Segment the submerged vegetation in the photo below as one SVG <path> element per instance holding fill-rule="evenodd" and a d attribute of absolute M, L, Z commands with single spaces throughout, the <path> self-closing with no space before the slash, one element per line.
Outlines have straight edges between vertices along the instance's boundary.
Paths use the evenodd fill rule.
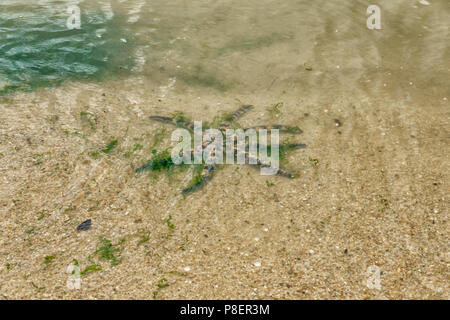
<path fill-rule="evenodd" d="M 136 143 L 130 150 L 125 153 L 125 158 L 130 158 L 133 153 L 137 151 L 141 150 L 145 147 L 143 145 Z"/>
<path fill-rule="evenodd" d="M 44 264 L 45 268 L 48 268 L 51 264 L 55 258 L 55 256 L 53 255 L 48 255 L 50 256 L 45 256 L 44 260 Z"/>
<path fill-rule="evenodd" d="M 172 230 L 176 228 L 176 226 L 171 222 L 172 218 L 172 217 L 170 214 L 168 218 L 166 221 L 167 225 L 169 228 L 170 229 Z"/>
<path fill-rule="evenodd" d="M 203 165 L 193 165 L 193 176 L 191 180 L 188 185 L 187 185 L 183 191 L 184 193 L 188 193 L 194 191 L 202 185 L 204 181 L 204 178 L 202 174 L 204 169 Z"/>
<path fill-rule="evenodd" d="M 157 150 L 152 150 L 152 155 L 153 155 L 152 159 L 148 161 L 143 165 L 137 169 L 136 168 L 136 173 L 140 173 L 147 170 L 156 171 L 161 172 L 159 171 L 165 170 L 169 171 L 172 170 L 175 165 L 172 160 L 171 156 L 168 150 L 160 151 L 162 152 L 157 152 Z"/>
<path fill-rule="evenodd" d="M 96 264 L 90 264 L 92 265 L 88 265 L 84 270 L 79 273 L 82 275 L 84 275 L 89 272 L 95 272 L 102 271 L 102 267 L 100 265 Z"/>
<path fill-rule="evenodd" d="M 82 111 L 81 113 L 80 111 L 80 117 L 82 120 L 87 122 L 91 130 L 95 130 L 97 122 L 97 120 L 96 116 L 92 113 L 86 111 Z"/>
<path fill-rule="evenodd" d="M 121 257 L 120 258 L 121 253 L 120 249 L 113 245 L 111 241 L 103 237 L 101 237 L 97 246 L 97 250 L 95 252 L 99 258 L 100 259 L 109 261 L 112 266 L 115 266 L 119 264 Z"/>
<path fill-rule="evenodd" d="M 270 115 L 272 118 L 280 116 L 282 113 L 281 109 L 283 106 L 284 105 L 283 102 L 279 102 L 267 108 L 266 109 L 266 110 Z"/>
<path fill-rule="evenodd" d="M 155 291 L 153 291 L 153 298 L 156 299 L 158 295 L 161 290 L 167 287 L 169 287 L 168 280 L 166 278 L 162 278 L 157 282 L 156 287 L 157 287 Z"/>
<path fill-rule="evenodd" d="M 137 245 L 138 243 L 138 247 L 139 246 L 149 241 L 150 239 L 150 232 L 148 231 L 143 230 L 138 234 L 139 238 Z"/>
<path fill-rule="evenodd" d="M 91 157 L 92 157 L 95 159 L 99 157 L 101 153 L 105 154 L 109 154 L 110 153 L 112 149 L 114 149 L 117 144 L 118 144 L 118 140 L 112 140 L 107 144 L 105 148 L 104 148 L 99 151 L 97 151 L 89 153 Z"/>
<path fill-rule="evenodd" d="M 152 152 L 152 158 L 135 170 L 136 174 L 145 171 L 149 171 L 158 172 L 165 171 L 170 174 L 172 173 L 175 167 L 184 168 L 189 167 L 185 164 L 176 165 L 173 161 L 170 153 L 167 149 L 159 152 L 155 148 Z M 219 165 L 212 163 L 207 163 L 204 158 L 201 164 L 193 164 L 189 165 L 192 169 L 192 179 L 182 191 L 184 195 L 191 193 L 198 190 L 210 180 Z M 212 122 L 203 124 L 203 130 L 210 128 L 219 128 L 223 133 L 227 128 L 234 127 L 232 128 L 240 127 L 236 121 L 246 113 L 254 108 L 250 105 L 244 105 L 233 112 L 227 112 L 213 118 Z M 193 131 L 194 126 L 192 121 L 181 112 L 175 112 L 171 117 L 165 116 L 151 116 L 149 119 Z M 299 134 L 303 131 L 297 126 L 272 125 L 270 126 L 256 126 L 242 130 L 253 129 L 278 129 L 281 133 L 294 134 Z M 279 145 L 279 153 L 281 162 L 287 162 L 287 153 L 296 149 L 305 148 L 306 144 L 294 143 L 286 143 Z M 269 112 L 272 114 L 280 114 L 283 103 L 277 103 L 270 108 Z M 289 178 L 294 178 L 295 174 L 284 171 L 280 168 L 276 174 Z M 256 166 L 261 167 L 269 166 L 258 157 Z M 270 145 L 267 145 L 268 156 L 270 156 L 272 149 Z M 204 151 L 207 145 L 202 145 Z M 161 140 L 160 135 L 157 140 Z M 224 153 L 227 148 L 224 147 Z M 250 157 L 247 153 L 246 157 Z"/>
<path fill-rule="evenodd" d="M 309 157 L 309 161 L 314 167 L 318 167 L 319 163 L 319 160 L 318 159 Z"/>
<path fill-rule="evenodd" d="M 119 140 L 114 140 L 107 144 L 106 148 L 105 148 L 101 150 L 102 153 L 107 154 L 117 145 L 118 141 Z"/>

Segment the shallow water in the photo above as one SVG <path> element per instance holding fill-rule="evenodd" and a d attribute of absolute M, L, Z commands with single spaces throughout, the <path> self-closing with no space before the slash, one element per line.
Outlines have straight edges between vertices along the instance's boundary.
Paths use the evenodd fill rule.
<path fill-rule="evenodd" d="M 381 88 L 395 98 L 406 98 L 398 82 L 410 83 L 433 89 L 446 86 L 450 72 L 450 3 L 444 0 L 434 1 L 428 6 L 412 1 L 380 1 L 382 30 L 367 30 L 367 1 L 281 1 L 265 0 L 235 1 L 231 0 L 171 1 L 154 1 L 132 0 L 102 1 L 4 0 L 0 5 L 0 75 L 5 88 L 46 86 L 59 83 L 66 79 L 101 79 L 123 75 L 143 76 L 147 81 L 171 86 L 177 81 L 176 85 L 224 92 L 232 90 L 247 92 L 277 88 L 288 90 L 295 88 L 312 93 L 323 90 L 335 92 L 353 86 L 369 93 L 377 92 Z M 68 30 L 66 23 L 68 17 L 67 8 L 76 3 L 81 11 L 81 30 Z M 379 68 L 383 68 L 386 79 L 379 79 Z"/>
<path fill-rule="evenodd" d="M 382 30 L 366 29 L 368 1 L 257 0 L 48 1 L 0 0 L 0 88 L 4 93 L 0 98 L 0 296 L 7 298 L 142 298 L 163 298 L 318 299 L 448 299 L 448 192 L 449 188 L 450 10 L 448 0 L 430 0 L 428 6 L 412 0 L 379 0 Z M 171 126 L 148 119 L 151 115 L 166 116 L 180 111 L 193 120 L 210 121 L 245 104 L 255 106 L 237 122 L 241 127 L 276 124 L 300 127 L 302 134 L 280 134 L 280 141 L 307 145 L 286 155 L 282 167 L 297 174 L 295 179 L 262 176 L 250 166 L 222 165 L 203 188 L 185 197 L 180 194 L 195 176 L 191 167 L 169 173 L 135 172 L 158 152 L 171 148 Z M 83 276 L 82 290 L 67 290 L 67 268 L 76 259 L 83 270 L 94 263 L 102 266 L 102 272 L 89 272 Z M 119 246 L 124 256 L 116 267 L 95 255 L 100 236 Z M 81 8 L 81 30 L 66 30 L 67 7 L 76 2 Z M 367 271 L 372 265 L 381 268 L 381 290 L 367 288 Z M 90 218 L 92 223 L 90 230 L 77 233 L 75 228 Z M 168 287 L 159 288 L 160 279 L 167 279 Z M 47 266 L 45 257 L 55 257 Z"/>

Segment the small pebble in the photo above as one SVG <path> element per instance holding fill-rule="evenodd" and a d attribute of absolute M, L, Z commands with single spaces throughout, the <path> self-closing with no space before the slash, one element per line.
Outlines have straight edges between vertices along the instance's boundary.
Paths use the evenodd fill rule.
<path fill-rule="evenodd" d="M 189 271 L 192 269 L 188 266 L 186 266 L 185 268 L 184 266 L 184 271 L 188 272 Z"/>
<path fill-rule="evenodd" d="M 86 231 L 90 229 L 91 225 L 91 219 L 89 219 L 83 222 L 79 225 L 78 224 L 77 231 Z"/>
<path fill-rule="evenodd" d="M 261 262 L 258 261 L 254 263 L 254 266 L 257 267 L 261 267 Z"/>

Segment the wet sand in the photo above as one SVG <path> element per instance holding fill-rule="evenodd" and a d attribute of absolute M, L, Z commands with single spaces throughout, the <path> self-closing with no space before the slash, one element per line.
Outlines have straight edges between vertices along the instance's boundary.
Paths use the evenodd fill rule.
<path fill-rule="evenodd" d="M 431 1 L 430 7 L 408 1 L 379 3 L 386 11 L 382 30 L 373 31 L 365 28 L 365 2 L 339 7 L 329 3 L 316 7 L 304 2 L 292 11 L 293 2 L 277 5 L 272 15 L 285 17 L 284 22 L 257 31 L 272 11 L 264 10 L 247 18 L 245 8 L 221 2 L 213 9 L 198 12 L 196 23 L 177 34 L 191 39 L 168 51 L 164 60 L 150 55 L 139 74 L 97 82 L 65 82 L 62 86 L 0 96 L 0 216 L 0 296 L 4 299 L 272 299 L 449 299 L 448 226 L 450 73 L 449 27 L 450 9 L 446 1 Z M 307 148 L 290 152 L 285 167 L 299 174 L 294 180 L 262 176 L 250 166 L 224 165 L 203 189 L 184 198 L 179 193 L 193 175 L 190 169 L 169 174 L 134 173 L 151 155 L 151 150 L 169 148 L 172 128 L 149 120 L 149 115 L 167 115 L 178 110 L 195 120 L 212 120 L 214 116 L 237 109 L 243 103 L 256 107 L 238 122 L 243 126 L 276 123 L 300 126 L 302 135 L 284 135 L 282 140 L 307 144 Z M 102 270 L 84 273 L 79 291 L 67 289 L 67 268 L 76 258 L 82 271 L 91 264 L 101 265 Z M 111 241 L 120 260 L 116 266 L 96 253 L 101 236 Z M 367 287 L 369 266 L 380 267 L 380 289 Z M 77 233 L 76 226 L 91 217 L 92 229 Z M 247 25 L 251 40 L 238 38 L 239 25 Z M 108 153 L 100 152 L 114 139 L 118 144 Z M 270 112 L 272 105 L 282 102 L 279 113 Z M 221 30 L 230 32 L 217 39 Z"/>

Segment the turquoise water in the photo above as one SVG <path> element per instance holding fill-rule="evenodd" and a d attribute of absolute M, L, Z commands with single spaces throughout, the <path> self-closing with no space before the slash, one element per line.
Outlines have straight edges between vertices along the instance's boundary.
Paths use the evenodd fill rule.
<path fill-rule="evenodd" d="M 92 2 L 86 2 L 79 4 L 82 11 L 81 18 L 81 29 L 70 30 L 67 26 L 69 1 L 37 1 L 1 0 L 0 8 L 0 92 L 7 92 L 13 89 L 32 89 L 38 87 L 55 85 L 67 79 L 99 79 L 110 74 L 116 74 L 129 71 L 133 66 L 133 61 L 130 57 L 130 51 L 133 46 L 133 35 L 124 27 L 123 16 L 110 13 L 99 5 Z"/>

